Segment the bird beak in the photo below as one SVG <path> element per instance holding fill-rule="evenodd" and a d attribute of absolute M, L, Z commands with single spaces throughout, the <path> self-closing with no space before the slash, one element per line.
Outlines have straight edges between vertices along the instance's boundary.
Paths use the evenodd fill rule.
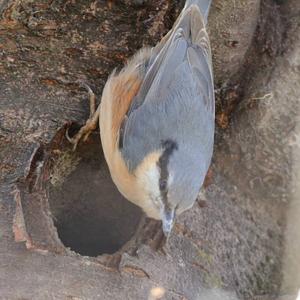
<path fill-rule="evenodd" d="M 175 210 L 173 209 L 167 208 L 165 207 L 162 214 L 162 225 L 163 231 L 165 236 L 168 237 L 170 233 L 174 223 L 175 217 Z"/>

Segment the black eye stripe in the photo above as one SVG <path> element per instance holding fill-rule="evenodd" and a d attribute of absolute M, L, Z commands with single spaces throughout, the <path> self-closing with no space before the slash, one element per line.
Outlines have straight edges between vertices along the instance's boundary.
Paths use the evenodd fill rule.
<path fill-rule="evenodd" d="M 173 152 L 178 149 L 177 143 L 171 140 L 165 140 L 167 141 L 162 141 L 162 146 L 164 150 L 158 161 L 158 166 L 160 170 L 160 174 L 159 185 L 161 195 L 163 203 L 167 206 L 167 199 L 168 189 L 167 184 L 169 176 L 168 167 L 169 160 Z"/>
<path fill-rule="evenodd" d="M 164 190 L 168 189 L 167 188 L 167 182 L 164 180 L 160 180 L 159 183 L 159 187 L 161 191 Z"/>

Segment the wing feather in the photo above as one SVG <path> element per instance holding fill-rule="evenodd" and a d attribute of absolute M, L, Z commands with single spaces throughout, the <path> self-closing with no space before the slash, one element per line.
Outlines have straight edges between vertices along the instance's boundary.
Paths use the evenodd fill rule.
<path fill-rule="evenodd" d="M 199 151 L 211 151 L 213 142 L 214 124 L 214 103 L 213 80 L 211 68 L 211 60 L 210 49 L 203 18 L 197 6 L 193 5 L 184 12 L 174 28 L 168 35 L 168 39 L 163 39 L 164 45 L 160 44 L 152 50 L 152 55 L 148 62 L 149 66 L 140 89 L 138 93 L 133 100 L 122 127 L 122 146 L 120 150 L 129 170 L 133 171 L 147 154 L 161 148 L 161 143 L 166 139 L 179 139 L 185 145 L 195 144 Z"/>

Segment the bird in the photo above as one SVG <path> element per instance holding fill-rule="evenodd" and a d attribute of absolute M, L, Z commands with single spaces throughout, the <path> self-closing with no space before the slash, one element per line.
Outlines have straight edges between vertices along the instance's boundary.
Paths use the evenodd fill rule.
<path fill-rule="evenodd" d="M 148 217 L 162 221 L 162 228 L 165 236 L 169 236 L 177 216 L 192 207 L 202 186 L 213 156 L 215 116 L 215 103 L 211 49 L 206 27 L 211 0 L 187 0 L 172 28 L 154 48 L 145 47 L 137 52 L 120 71 L 114 70 L 108 78 L 103 90 L 101 101 L 97 109 L 95 109 L 95 96 L 89 86 L 84 85 L 90 96 L 90 117 L 77 134 L 71 138 L 67 135 L 70 142 L 74 144 L 74 150 L 81 139 L 86 140 L 99 121 L 100 137 L 105 158 L 113 181 L 122 195 L 143 210 Z"/>

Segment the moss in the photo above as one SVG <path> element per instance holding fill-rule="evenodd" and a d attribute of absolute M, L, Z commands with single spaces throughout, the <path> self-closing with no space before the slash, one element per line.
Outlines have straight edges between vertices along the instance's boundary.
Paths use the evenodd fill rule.
<path fill-rule="evenodd" d="M 212 274 L 208 273 L 205 276 L 205 280 L 207 285 L 208 284 L 210 288 L 220 288 L 224 285 L 223 284 L 221 277 L 217 274 Z"/>
<path fill-rule="evenodd" d="M 199 257 L 203 260 L 209 264 L 211 264 L 213 260 L 213 259 L 212 255 L 211 255 L 200 249 L 199 248 L 198 253 Z"/>
<path fill-rule="evenodd" d="M 57 187 L 61 186 L 67 176 L 69 175 L 75 170 L 81 159 L 77 154 L 69 150 L 68 151 L 62 152 L 55 161 L 52 167 L 51 173 L 50 176 L 50 182 L 53 186 Z"/>

